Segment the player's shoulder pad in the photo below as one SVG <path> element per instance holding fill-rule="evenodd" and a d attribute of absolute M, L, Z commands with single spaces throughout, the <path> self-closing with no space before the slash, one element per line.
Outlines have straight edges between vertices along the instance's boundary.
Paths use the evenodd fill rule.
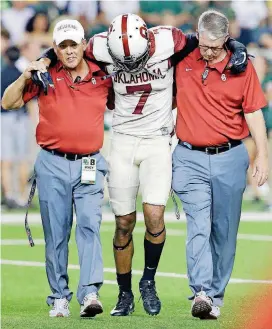
<path fill-rule="evenodd" d="M 157 26 L 152 28 L 151 29 L 150 27 L 149 32 L 153 34 L 154 38 L 154 43 L 153 47 L 155 47 L 154 50 L 153 54 L 149 60 L 148 63 L 155 63 L 167 59 L 173 55 L 175 46 L 174 42 L 173 31 L 175 28 L 172 26 Z M 152 48 L 152 43 L 151 46 Z"/>
<path fill-rule="evenodd" d="M 107 32 L 103 32 L 93 36 L 91 42 L 92 40 L 93 46 L 93 55 L 96 60 L 99 61 L 107 63 L 113 63 L 112 59 L 108 51 L 107 44 Z"/>

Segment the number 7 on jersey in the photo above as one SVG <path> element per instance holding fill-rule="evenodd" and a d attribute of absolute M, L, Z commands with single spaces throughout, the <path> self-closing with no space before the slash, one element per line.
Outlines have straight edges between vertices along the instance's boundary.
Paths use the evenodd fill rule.
<path fill-rule="evenodd" d="M 150 83 L 148 84 L 133 86 L 126 86 L 127 93 L 129 94 L 133 94 L 136 92 L 142 92 L 142 94 L 139 99 L 139 101 L 136 106 L 134 112 L 131 114 L 142 114 L 142 111 L 147 100 L 152 90 L 152 87 Z"/>

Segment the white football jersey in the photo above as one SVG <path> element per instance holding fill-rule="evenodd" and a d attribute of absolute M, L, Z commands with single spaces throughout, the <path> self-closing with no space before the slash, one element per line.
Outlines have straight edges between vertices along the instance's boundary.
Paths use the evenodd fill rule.
<path fill-rule="evenodd" d="M 172 112 L 173 82 L 173 69 L 170 65 L 169 58 L 176 52 L 180 50 L 184 47 L 186 38 L 184 34 L 178 29 L 171 27 L 161 26 L 149 30 L 149 34 L 151 43 L 150 50 L 150 57 L 146 65 L 144 70 L 134 74 L 123 72 L 119 72 L 112 77 L 115 99 L 115 104 L 112 125 L 114 131 L 119 133 L 142 137 L 150 137 L 158 135 L 168 135 L 172 133 L 174 126 Z M 113 62 L 107 50 L 107 33 L 101 33 L 93 37 L 90 42 L 86 52 L 88 56 L 102 62 L 108 63 L 107 70 L 109 74 L 114 74 L 114 69 Z"/>

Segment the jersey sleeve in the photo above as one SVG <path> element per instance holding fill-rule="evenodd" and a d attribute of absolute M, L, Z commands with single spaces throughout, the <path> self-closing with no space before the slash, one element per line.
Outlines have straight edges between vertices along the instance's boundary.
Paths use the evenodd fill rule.
<path fill-rule="evenodd" d="M 198 40 L 195 34 L 186 34 L 185 37 L 185 44 L 180 50 L 176 51 L 175 52 L 171 57 L 170 59 L 171 63 L 171 66 L 175 66 L 193 51 L 198 47 Z M 182 33 L 179 29 L 178 31 L 179 31 Z"/>
<path fill-rule="evenodd" d="M 242 106 L 244 113 L 251 113 L 260 109 L 266 106 L 267 102 L 263 91 L 257 75 L 252 63 L 249 60 L 248 65 L 246 71 L 246 75 L 247 75 L 244 87 L 243 98 Z"/>
<path fill-rule="evenodd" d="M 183 49 L 186 43 L 186 36 L 180 29 L 173 27 L 172 28 L 172 33 L 174 44 L 174 53 L 178 52 Z"/>
<path fill-rule="evenodd" d="M 32 98 L 36 97 L 39 93 L 40 88 L 36 85 L 34 84 L 32 80 L 28 80 L 26 85 L 23 91 L 23 99 L 24 103 L 26 103 L 32 99 Z"/>
<path fill-rule="evenodd" d="M 111 63 L 113 62 L 111 57 L 109 54 L 107 46 L 107 34 L 106 32 L 102 32 L 93 36 L 89 41 L 87 45 L 87 47 L 85 51 L 85 55 L 88 59 L 106 63 Z"/>
<path fill-rule="evenodd" d="M 92 37 L 91 39 L 90 37 L 89 43 L 88 41 L 87 47 L 85 51 L 85 54 L 87 58 L 91 59 L 95 59 L 95 57 L 93 53 L 94 41 L 94 37 Z"/>

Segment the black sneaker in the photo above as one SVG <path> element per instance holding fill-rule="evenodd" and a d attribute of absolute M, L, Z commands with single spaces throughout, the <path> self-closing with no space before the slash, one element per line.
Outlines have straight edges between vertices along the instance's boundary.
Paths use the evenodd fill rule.
<path fill-rule="evenodd" d="M 161 307 L 161 303 L 157 294 L 154 280 L 141 280 L 139 284 L 139 288 L 142 300 L 143 300 L 143 305 L 146 312 L 150 315 L 156 315 L 160 313 Z"/>
<path fill-rule="evenodd" d="M 125 316 L 129 315 L 134 312 L 134 296 L 132 292 L 130 292 L 120 291 L 118 297 L 118 301 L 116 305 L 110 314 L 113 316 Z"/>

